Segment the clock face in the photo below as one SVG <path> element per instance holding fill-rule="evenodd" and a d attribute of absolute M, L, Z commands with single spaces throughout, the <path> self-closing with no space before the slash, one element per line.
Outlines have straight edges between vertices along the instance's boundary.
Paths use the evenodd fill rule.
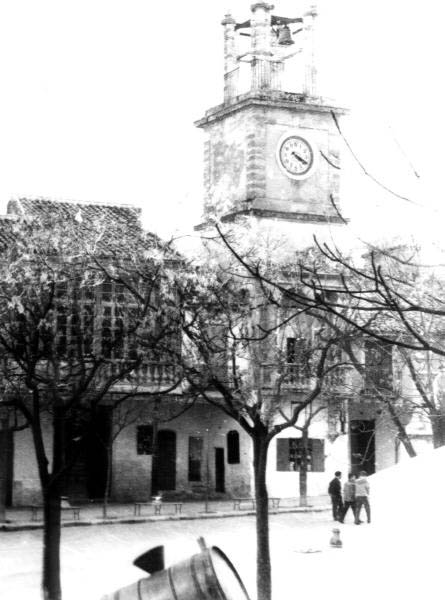
<path fill-rule="evenodd" d="M 301 179 L 307 177 L 313 168 L 315 159 L 313 148 L 307 140 L 301 136 L 292 134 L 286 136 L 280 140 L 277 151 L 277 157 L 279 165 L 290 178 L 297 179 Z"/>

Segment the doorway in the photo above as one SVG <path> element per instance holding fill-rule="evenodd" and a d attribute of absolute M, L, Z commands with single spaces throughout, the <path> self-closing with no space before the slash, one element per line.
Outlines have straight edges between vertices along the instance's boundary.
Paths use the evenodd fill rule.
<path fill-rule="evenodd" d="M 87 494 L 89 499 L 94 499 L 103 498 L 105 494 L 107 481 L 108 457 L 107 446 L 112 443 L 111 437 L 112 429 L 112 412 L 111 407 L 105 406 L 99 406 L 92 420 L 92 426 L 86 438 L 86 480 Z"/>
<path fill-rule="evenodd" d="M 362 470 L 366 471 L 368 475 L 375 473 L 375 420 L 351 420 L 350 425 L 350 442 L 351 464 L 351 471 L 356 475 Z"/>
<path fill-rule="evenodd" d="M 170 491 L 176 489 L 176 433 L 171 430 L 159 430 L 157 433 L 153 457 L 152 476 L 152 494 L 156 494 L 160 491 Z"/>
<path fill-rule="evenodd" d="M 12 430 L 0 430 L 0 492 L 2 495 L 2 504 L 7 507 L 12 507 L 13 483 L 13 454 L 14 456 L 13 445 L 14 439 Z"/>
<path fill-rule="evenodd" d="M 215 447 L 215 491 L 225 493 L 225 467 L 224 452 L 224 448 L 220 447 Z"/>
<path fill-rule="evenodd" d="M 67 419 L 65 426 L 65 433 L 67 441 L 66 458 L 69 469 L 66 475 L 64 485 L 64 495 L 79 500 L 89 499 L 93 500 L 102 499 L 105 493 L 108 462 L 107 446 L 111 443 L 112 413 L 111 406 L 98 406 L 94 413 L 86 418 L 79 415 Z"/>

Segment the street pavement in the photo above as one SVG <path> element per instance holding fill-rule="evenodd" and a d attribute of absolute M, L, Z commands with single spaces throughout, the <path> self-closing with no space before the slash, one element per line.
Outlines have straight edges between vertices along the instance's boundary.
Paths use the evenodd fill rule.
<path fill-rule="evenodd" d="M 181 519 L 212 518 L 247 515 L 256 513 L 250 503 L 243 503 L 242 509 L 235 509 L 233 500 L 212 500 L 207 502 L 203 501 L 186 501 L 182 503 L 181 512 L 177 514 L 174 503 L 163 502 L 160 516 L 155 514 L 154 506 L 142 506 L 139 515 L 135 516 L 135 503 L 121 504 L 112 503 L 108 506 L 107 517 L 103 518 L 103 510 L 100 502 L 80 504 L 80 520 L 74 520 L 72 510 L 62 510 L 62 526 L 64 527 L 122 523 L 139 523 L 172 519 L 176 520 Z M 21 508 L 8 508 L 6 512 L 6 523 L 0 523 L 0 531 L 13 531 L 25 529 L 34 529 L 42 527 L 42 511 L 38 510 L 38 520 L 32 520 L 32 512 L 30 506 Z M 308 497 L 308 508 L 300 508 L 297 498 L 282 498 L 278 509 L 270 509 L 271 514 L 287 512 L 298 512 L 326 510 L 329 503 L 328 496 Z"/>
<path fill-rule="evenodd" d="M 232 501 L 211 501 L 207 504 L 203 502 L 184 502 L 181 515 L 175 514 L 173 506 L 165 506 L 160 516 L 154 516 L 152 507 L 144 507 L 140 517 L 134 517 L 134 504 L 113 504 L 109 507 L 107 523 L 103 521 L 100 504 L 82 505 L 80 521 L 74 521 L 69 511 L 63 517 L 61 552 L 63 600 L 78 599 L 87 600 L 100 599 L 105 593 L 124 586 L 144 577 L 144 573 L 132 566 L 132 561 L 141 553 L 159 544 L 164 544 L 166 548 L 166 566 L 188 558 L 198 551 L 197 538 L 204 535 L 209 545 L 218 545 L 233 560 L 239 559 L 240 572 L 245 572 L 250 592 L 255 590 L 255 535 L 254 512 L 250 507 L 234 511 Z M 36 600 L 40 599 L 40 585 L 42 550 L 42 521 L 31 522 L 31 510 L 27 508 L 6 510 L 8 523 L 3 525 L 0 531 L 0 598 Z M 309 498 L 310 509 L 300 509 L 294 499 L 283 500 L 279 511 L 271 509 L 271 518 L 277 512 L 282 516 L 289 514 L 291 522 L 300 516 L 300 526 L 305 527 L 305 517 L 316 521 L 326 515 L 326 497 Z"/>
<path fill-rule="evenodd" d="M 64 600 L 99 600 L 104 594 L 130 584 L 144 576 L 143 572 L 132 565 L 132 561 L 143 552 L 159 544 L 165 544 L 166 563 L 167 567 L 198 552 L 197 538 L 203 536 L 208 544 L 220 547 L 229 557 L 237 569 L 252 598 L 255 594 L 255 527 L 254 516 L 247 516 L 211 519 L 169 520 L 145 523 L 102 525 L 87 527 L 67 527 L 62 530 L 62 576 Z M 327 512 L 315 513 L 289 513 L 271 516 L 271 548 L 276 590 L 275 598 L 293 598 L 295 593 L 303 587 L 310 590 L 314 581 L 306 581 L 308 574 L 311 580 L 316 573 L 314 565 L 319 563 L 321 555 L 330 555 L 339 561 L 341 550 L 332 550 L 329 545 L 332 525 Z M 42 530 L 25 530 L 0 534 L 0 597 L 10 600 L 28 600 L 39 599 Z"/>
<path fill-rule="evenodd" d="M 366 600 L 391 597 L 412 600 L 423 598 L 441 598 L 443 593 L 442 577 L 443 555 L 431 553 L 428 547 L 416 547 L 408 535 L 395 543 L 390 531 L 373 524 L 353 525 L 351 518 L 341 527 L 342 549 L 331 548 L 330 541 L 334 525 L 328 511 L 314 513 L 288 513 L 270 516 L 270 529 L 274 600 L 292 600 L 302 597 L 317 599 Z M 254 516 L 174 520 L 128 524 L 101 525 L 86 527 L 67 527 L 62 530 L 62 579 L 64 600 L 99 600 L 103 595 L 130 584 L 144 577 L 144 573 L 131 564 L 139 554 L 159 544 L 165 544 L 166 567 L 188 558 L 199 550 L 196 539 L 203 535 L 208 545 L 216 545 L 226 553 L 237 569 L 251 597 L 255 599 L 255 527 Z M 0 597 L 10 600 L 40 600 L 41 529 L 0 533 Z"/>
<path fill-rule="evenodd" d="M 370 478 L 371 490 L 372 524 L 353 525 L 352 515 L 348 515 L 344 524 L 333 523 L 329 510 L 306 512 L 285 512 L 270 515 L 270 532 L 273 590 L 273 600 L 295 600 L 302 597 L 317 600 L 375 600 L 392 598 L 405 600 L 438 599 L 444 596 L 444 578 L 443 541 L 445 537 L 445 516 L 443 508 L 445 493 L 445 447 L 380 472 Z M 133 583 L 145 575 L 131 564 L 138 555 L 159 544 L 165 544 L 166 566 L 170 566 L 198 552 L 197 538 L 203 536 L 208 544 L 220 547 L 235 565 L 251 597 L 255 600 L 255 517 L 244 510 L 241 517 L 210 504 L 213 514 L 201 515 L 204 506 L 200 503 L 192 512 L 192 506 L 184 507 L 185 518 L 181 519 L 172 515 L 142 518 L 139 522 L 119 522 L 62 528 L 62 572 L 63 600 L 100 600 L 103 595 Z M 0 532 L 0 598 L 11 600 L 39 600 L 42 528 Z M 340 527 L 342 548 L 330 547 L 333 527 Z M 126 516 L 132 507 L 126 506 L 123 519 L 128 520 Z"/>

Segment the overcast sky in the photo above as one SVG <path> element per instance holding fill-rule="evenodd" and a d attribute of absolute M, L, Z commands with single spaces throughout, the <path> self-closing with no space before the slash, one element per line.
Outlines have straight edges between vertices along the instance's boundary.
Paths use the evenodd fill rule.
<path fill-rule="evenodd" d="M 143 208 L 145 225 L 166 235 L 178 227 L 199 220 L 201 201 L 202 157 L 202 132 L 192 125 L 207 108 L 222 101 L 222 29 L 220 21 L 230 6 L 237 20 L 249 18 L 250 0 L 207 0 L 150 2 L 143 0 L 2 0 L 0 7 L 0 210 L 5 210 L 8 199 L 22 196 L 137 204 Z M 434 0 L 415 1 L 404 0 L 319 0 L 319 35 L 322 40 L 320 78 L 323 93 L 339 97 L 353 107 L 355 117 L 345 127 L 367 167 L 387 185 L 425 205 L 442 204 L 442 167 L 444 123 L 442 90 L 444 45 L 442 3 Z M 350 163 L 346 171 L 345 204 L 355 217 L 368 213 L 375 202 L 393 216 L 406 211 L 408 203 L 380 192 Z M 304 2 L 276 1 L 274 13 L 298 17 Z M 419 193 L 413 165 L 430 193 Z"/>

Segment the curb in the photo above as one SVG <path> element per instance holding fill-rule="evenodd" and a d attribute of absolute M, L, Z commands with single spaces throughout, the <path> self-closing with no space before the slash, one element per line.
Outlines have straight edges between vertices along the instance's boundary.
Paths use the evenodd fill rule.
<path fill-rule="evenodd" d="M 124 517 L 103 519 L 103 518 L 80 520 L 67 520 L 61 522 L 61 527 L 79 527 L 103 525 L 128 524 L 155 523 L 166 521 L 182 521 L 219 518 L 229 518 L 245 516 L 253 516 L 257 513 L 250 509 L 225 512 L 218 512 L 172 515 L 167 515 L 140 517 Z M 0 525 L 0 531 L 10 532 L 43 529 L 43 522 L 22 522 L 20 523 L 11 521 Z M 269 514 L 273 515 L 295 513 L 318 513 L 328 511 L 330 508 L 326 506 L 318 507 L 298 507 L 269 510 Z"/>

